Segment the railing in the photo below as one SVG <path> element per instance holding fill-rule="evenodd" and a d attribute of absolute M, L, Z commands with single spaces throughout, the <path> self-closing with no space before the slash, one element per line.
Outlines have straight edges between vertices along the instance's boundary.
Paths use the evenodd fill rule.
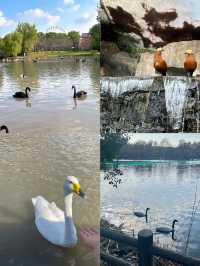
<path fill-rule="evenodd" d="M 153 246 L 153 234 L 151 230 L 143 230 L 138 233 L 138 240 L 124 235 L 118 232 L 107 229 L 101 229 L 101 237 L 107 238 L 124 244 L 128 246 L 131 246 L 138 249 L 139 257 L 139 266 L 153 266 L 153 256 L 156 256 L 184 266 L 200 266 L 200 260 L 194 258 L 181 255 L 172 251 Z M 131 266 L 131 264 L 123 260 L 105 253 L 101 252 L 101 259 L 109 263 L 109 265 L 120 266 Z"/>

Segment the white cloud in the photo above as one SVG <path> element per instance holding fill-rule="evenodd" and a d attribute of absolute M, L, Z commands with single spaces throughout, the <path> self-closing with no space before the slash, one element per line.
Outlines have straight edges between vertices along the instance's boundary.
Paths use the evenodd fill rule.
<path fill-rule="evenodd" d="M 44 10 L 39 8 L 34 8 L 36 9 L 30 9 L 23 12 L 20 16 L 23 16 L 24 19 L 30 21 L 34 23 L 37 23 L 38 20 L 42 20 L 46 22 L 49 26 L 56 25 L 60 20 L 60 16 L 52 15 L 49 12 L 45 11 Z"/>
<path fill-rule="evenodd" d="M 80 24 L 84 23 L 88 23 L 95 20 L 96 22 L 97 13 L 95 12 L 90 12 L 82 14 L 79 18 L 76 19 L 76 23 Z"/>
<path fill-rule="evenodd" d="M 72 9 L 74 11 L 78 11 L 80 8 L 81 7 L 80 4 L 77 4 L 73 6 Z"/>
<path fill-rule="evenodd" d="M 73 5 L 74 4 L 74 0 L 64 0 L 64 4 L 67 5 Z"/>
<path fill-rule="evenodd" d="M 16 22 L 13 20 L 6 18 L 1 10 L 0 11 L 0 27 L 7 27 L 16 25 Z"/>
<path fill-rule="evenodd" d="M 75 20 L 76 27 L 76 31 L 77 30 L 83 33 L 84 32 L 88 32 L 91 27 L 95 24 L 97 23 L 97 10 L 94 10 L 90 11 L 86 13 L 84 13 L 79 17 Z"/>
<path fill-rule="evenodd" d="M 57 10 L 58 12 L 63 13 L 65 10 L 62 8 L 58 7 Z"/>

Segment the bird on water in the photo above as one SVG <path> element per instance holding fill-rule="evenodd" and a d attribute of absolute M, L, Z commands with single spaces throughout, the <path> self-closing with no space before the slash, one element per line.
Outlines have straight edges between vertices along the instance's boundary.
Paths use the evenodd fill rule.
<path fill-rule="evenodd" d="M 10 133 L 9 132 L 8 127 L 6 125 L 2 125 L 0 128 L 0 131 L 5 130 L 6 134 Z"/>
<path fill-rule="evenodd" d="M 29 98 L 29 92 L 32 90 L 28 87 L 26 87 L 25 92 L 20 91 L 16 92 L 13 96 L 15 98 Z"/>
<path fill-rule="evenodd" d="M 161 76 L 166 76 L 167 70 L 168 67 L 166 62 L 162 57 L 162 53 L 163 49 L 161 48 L 157 48 L 154 56 L 154 67 L 157 72 L 161 74 L 163 75 Z"/>
<path fill-rule="evenodd" d="M 150 209 L 151 208 L 146 208 L 145 214 L 144 212 L 134 212 L 134 215 L 139 218 L 141 218 L 145 217 L 146 218 L 146 222 L 148 222 L 148 212 Z"/>
<path fill-rule="evenodd" d="M 86 96 L 87 94 L 87 92 L 83 90 L 77 91 L 76 92 L 76 88 L 73 84 L 72 89 L 73 90 L 74 90 L 73 98 L 82 98 Z"/>
<path fill-rule="evenodd" d="M 170 227 L 157 227 L 156 230 L 157 233 L 168 234 L 172 233 L 172 239 L 174 239 L 175 225 L 175 224 L 179 221 L 175 219 L 176 220 L 173 220 L 171 229 Z"/>
<path fill-rule="evenodd" d="M 68 176 L 64 183 L 64 198 L 65 206 L 64 211 L 57 207 L 54 202 L 50 203 L 42 196 L 38 196 L 32 199 L 32 201 L 35 213 L 35 223 L 38 230 L 43 237 L 53 244 L 64 247 L 74 247 L 77 243 L 78 239 L 77 238 L 77 234 L 75 225 L 73 219 L 72 212 L 72 208 L 73 194 L 76 194 L 81 197 L 85 199 L 85 195 L 81 189 L 80 183 L 76 177 L 72 176 Z"/>

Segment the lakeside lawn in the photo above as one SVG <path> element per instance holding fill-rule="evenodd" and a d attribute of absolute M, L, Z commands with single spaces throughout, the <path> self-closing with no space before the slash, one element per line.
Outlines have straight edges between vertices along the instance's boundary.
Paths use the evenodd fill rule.
<path fill-rule="evenodd" d="M 66 51 L 43 51 L 33 52 L 29 53 L 29 55 L 32 59 L 41 58 L 57 57 L 72 56 L 90 56 L 99 55 L 100 53 L 100 52 L 96 50 L 84 51 L 73 51 L 70 50 Z"/>

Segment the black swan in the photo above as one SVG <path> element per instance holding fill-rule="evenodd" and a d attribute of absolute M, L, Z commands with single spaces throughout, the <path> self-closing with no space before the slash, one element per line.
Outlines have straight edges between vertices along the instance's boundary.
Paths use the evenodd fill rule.
<path fill-rule="evenodd" d="M 175 229 L 174 230 L 175 224 L 176 223 L 179 221 L 175 219 L 174 221 L 173 219 L 172 226 L 171 228 L 167 227 L 160 227 L 156 228 L 156 232 L 166 234 L 172 233 L 170 232 L 174 233 Z"/>
<path fill-rule="evenodd" d="M 134 215 L 140 218 L 145 217 L 147 217 L 147 214 L 150 209 L 151 208 L 146 208 L 146 212 L 145 213 L 141 212 L 134 212 Z"/>
<path fill-rule="evenodd" d="M 19 91 L 21 92 L 17 92 L 12 96 L 15 98 L 28 98 L 29 97 L 28 92 L 29 91 L 30 93 L 31 89 L 28 87 L 26 87 L 25 92 L 26 93 Z"/>
<path fill-rule="evenodd" d="M 146 223 L 148 223 L 148 212 L 150 209 L 151 208 L 146 208 L 146 209 L 145 213 L 141 212 L 134 212 L 134 215 L 139 218 L 144 218 L 145 216 L 146 220 Z"/>
<path fill-rule="evenodd" d="M 6 127 L 8 126 L 3 125 L 0 127 L 0 131 L 5 130 L 6 134 L 10 133 L 9 132 L 8 128 Z"/>
<path fill-rule="evenodd" d="M 82 90 L 77 92 L 76 89 L 75 85 L 74 87 L 73 85 L 72 88 L 74 91 L 73 98 L 81 98 L 87 95 L 87 92 L 86 92 Z"/>

